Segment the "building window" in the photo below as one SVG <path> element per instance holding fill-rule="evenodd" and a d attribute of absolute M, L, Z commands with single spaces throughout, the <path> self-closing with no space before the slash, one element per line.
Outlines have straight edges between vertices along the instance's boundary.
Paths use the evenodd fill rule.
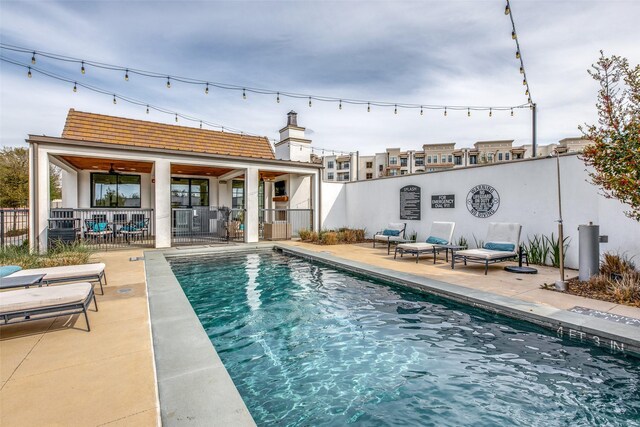
<path fill-rule="evenodd" d="M 344 173 L 346 174 L 341 175 L 338 180 L 341 181 L 349 181 L 350 179 L 349 173 Z"/>
<path fill-rule="evenodd" d="M 343 162 L 341 168 L 342 169 L 349 169 L 350 165 L 350 163 L 348 162 Z"/>
<path fill-rule="evenodd" d="M 401 167 L 406 167 L 407 165 L 407 158 L 401 158 L 400 161 Z"/>
<path fill-rule="evenodd" d="M 373 162 L 366 162 L 366 168 L 371 169 L 373 166 Z"/>
<path fill-rule="evenodd" d="M 334 180 L 334 174 L 333 172 L 329 172 L 327 175 L 327 179 L 330 180 Z"/>
<path fill-rule="evenodd" d="M 234 180 L 232 183 L 232 209 L 244 209 L 244 181 L 238 181 Z M 286 181 L 279 181 L 275 183 L 275 194 L 278 195 L 278 186 L 279 182 L 283 182 L 286 186 Z"/>
<path fill-rule="evenodd" d="M 505 160 L 508 160 L 506 161 L 510 160 L 510 153 L 505 153 Z"/>
<path fill-rule="evenodd" d="M 441 158 L 441 163 L 445 163 L 447 162 L 446 155 L 442 155 Z"/>
<path fill-rule="evenodd" d="M 334 161 L 328 161 L 327 164 L 327 168 L 332 169 L 334 168 Z"/>
<path fill-rule="evenodd" d="M 383 172 L 383 165 L 381 165 L 383 164 L 379 165 L 379 172 Z"/>
<path fill-rule="evenodd" d="M 503 153 L 498 153 L 498 160 L 501 161 L 503 160 Z"/>
<path fill-rule="evenodd" d="M 471 155 L 469 158 L 469 164 L 477 164 L 477 155 Z"/>
<path fill-rule="evenodd" d="M 454 156 L 454 164 L 457 165 L 462 165 L 462 157 L 460 156 Z"/>
<path fill-rule="evenodd" d="M 171 177 L 171 203 L 172 207 L 178 207 L 209 206 L 209 179 L 189 178 L 185 178 Z"/>
<path fill-rule="evenodd" d="M 438 163 L 438 155 L 434 155 L 433 158 L 433 163 L 436 164 Z"/>
<path fill-rule="evenodd" d="M 373 174 L 371 173 L 366 173 L 366 179 L 371 179 L 373 178 Z"/>
<path fill-rule="evenodd" d="M 392 165 L 396 165 L 398 164 L 398 160 L 397 157 L 390 157 L 389 160 L 389 164 Z"/>
<path fill-rule="evenodd" d="M 123 207 L 134 208 L 141 208 L 141 195 L 140 175 L 128 175 L 100 173 L 91 173 L 91 192 L 92 190 L 91 203 L 92 207 L 125 208 Z"/>
<path fill-rule="evenodd" d="M 407 173 L 407 171 L 405 170 L 401 170 L 401 175 L 406 175 Z"/>
<path fill-rule="evenodd" d="M 415 166 L 423 166 L 424 164 L 424 158 L 422 157 L 420 157 L 415 159 Z"/>
<path fill-rule="evenodd" d="M 453 163 L 453 157 L 452 155 L 448 155 L 448 163 Z"/>
<path fill-rule="evenodd" d="M 396 176 L 398 171 L 394 169 L 392 170 L 390 170 L 389 173 L 390 176 Z"/>
<path fill-rule="evenodd" d="M 493 160 L 493 154 L 491 153 L 487 153 L 487 160 L 488 162 L 492 162 Z"/>
<path fill-rule="evenodd" d="M 430 154 L 427 158 L 427 163 L 431 163 L 432 162 L 432 158 Z"/>

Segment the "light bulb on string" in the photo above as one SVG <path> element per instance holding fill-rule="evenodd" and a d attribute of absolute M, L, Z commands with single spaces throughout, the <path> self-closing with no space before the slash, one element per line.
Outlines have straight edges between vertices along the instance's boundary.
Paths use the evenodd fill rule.
<path fill-rule="evenodd" d="M 200 129 L 202 129 L 202 121 L 200 121 Z"/>
<path fill-rule="evenodd" d="M 34 51 L 32 55 L 32 56 L 31 60 L 32 64 L 36 64 L 36 57 L 35 59 L 36 52 Z"/>
<path fill-rule="evenodd" d="M 125 72 L 125 76 L 124 77 L 125 81 L 129 81 L 128 68 Z"/>
<path fill-rule="evenodd" d="M 511 113 L 510 114 L 512 118 L 514 116 L 514 112 L 512 107 L 511 109 Z"/>
<path fill-rule="evenodd" d="M 82 60 L 81 65 L 81 73 L 84 74 L 85 74 L 84 60 L 83 62 Z"/>
<path fill-rule="evenodd" d="M 398 114 L 397 103 L 394 107 L 394 114 Z"/>
<path fill-rule="evenodd" d="M 276 98 L 277 103 L 280 103 L 280 95 L 278 91 L 277 96 L 277 100 Z"/>
<path fill-rule="evenodd" d="M 339 109 L 342 110 L 342 102 L 340 99 L 339 104 Z"/>
<path fill-rule="evenodd" d="M 471 116 L 470 109 L 469 107 L 468 109 L 468 117 L 470 117 Z"/>
<path fill-rule="evenodd" d="M 149 107 L 147 104 L 146 109 L 146 114 L 149 114 Z"/>
<path fill-rule="evenodd" d="M 492 108 L 490 108 L 489 111 L 489 117 L 492 117 Z"/>
<path fill-rule="evenodd" d="M 520 67 L 520 73 L 523 74 L 524 74 L 524 69 L 521 65 Z"/>
<path fill-rule="evenodd" d="M 73 92 L 77 92 L 77 84 L 78 83 L 74 82 Z"/>
<path fill-rule="evenodd" d="M 178 120 L 178 115 L 176 112 L 175 117 L 175 121 L 177 124 Z"/>
<path fill-rule="evenodd" d="M 513 40 L 514 40 L 518 37 L 517 36 L 515 31 L 512 31 L 512 35 L 511 35 Z"/>
<path fill-rule="evenodd" d="M 368 101 L 367 106 L 367 112 L 370 112 L 371 111 L 370 104 Z"/>
<path fill-rule="evenodd" d="M 242 92 L 243 99 L 246 99 L 246 92 L 244 88 L 243 89 L 243 94 Z"/>
<path fill-rule="evenodd" d="M 206 94 L 208 95 L 209 93 L 209 84 L 207 83 L 206 82 L 205 93 Z"/>
<path fill-rule="evenodd" d="M 117 104 L 116 96 L 114 93 L 113 98 L 113 103 L 114 105 Z"/>
<path fill-rule="evenodd" d="M 445 107 L 444 110 L 444 115 L 446 118 L 447 114 L 447 107 Z"/>
<path fill-rule="evenodd" d="M 423 113 L 423 106 L 421 106 L 420 109 L 420 114 L 422 117 Z"/>
<path fill-rule="evenodd" d="M 527 83 L 526 79 L 523 79 L 523 85 L 525 85 L 526 87 Z"/>
<path fill-rule="evenodd" d="M 509 15 L 510 13 L 510 8 L 508 2 L 507 1 L 507 5 L 506 3 L 504 14 L 506 15 Z"/>
<path fill-rule="evenodd" d="M 312 107 L 312 101 L 311 97 L 309 97 L 308 106 L 311 107 Z"/>
<path fill-rule="evenodd" d="M 525 95 L 528 96 L 529 95 L 529 91 L 527 88 L 525 91 Z"/>
<path fill-rule="evenodd" d="M 167 77 L 166 87 L 168 88 L 172 88 L 171 87 L 170 77 Z"/>
<path fill-rule="evenodd" d="M 520 53 L 518 49 L 516 52 L 516 58 L 519 59 L 520 57 Z"/>
<path fill-rule="evenodd" d="M 28 78 L 32 78 L 32 76 L 31 67 L 28 67 L 28 72 L 27 74 Z"/>

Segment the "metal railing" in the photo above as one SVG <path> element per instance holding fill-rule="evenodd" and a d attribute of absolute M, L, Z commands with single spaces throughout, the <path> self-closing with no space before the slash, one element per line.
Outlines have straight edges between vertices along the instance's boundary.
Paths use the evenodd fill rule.
<path fill-rule="evenodd" d="M 299 236 L 299 230 L 304 229 L 311 230 L 313 227 L 313 209 L 261 209 L 259 212 L 259 238 L 267 240 L 286 240 Z"/>
<path fill-rule="evenodd" d="M 93 209 L 51 208 L 48 229 L 48 244 L 52 246 L 56 242 L 70 243 L 80 241 L 87 245 L 106 250 L 113 248 L 126 248 L 134 246 L 147 247 L 155 247 L 155 229 L 153 209 L 121 208 Z"/>
<path fill-rule="evenodd" d="M 0 208 L 0 248 L 12 245 L 22 245 L 28 238 L 29 209 Z"/>
<path fill-rule="evenodd" d="M 231 241 L 244 241 L 244 209 L 232 209 L 224 207 L 200 206 L 188 208 L 172 208 L 172 245 L 197 245 L 217 243 L 225 243 Z"/>

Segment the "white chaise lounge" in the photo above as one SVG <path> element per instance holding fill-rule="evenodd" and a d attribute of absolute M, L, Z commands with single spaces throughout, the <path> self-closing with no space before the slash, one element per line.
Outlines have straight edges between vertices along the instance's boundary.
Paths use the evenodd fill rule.
<path fill-rule="evenodd" d="M 96 311 L 98 311 L 97 304 L 92 284 L 87 282 L 48 287 L 38 287 L 0 292 L 0 318 L 5 325 L 66 315 L 84 313 L 88 332 L 90 328 L 87 312 L 88 307 L 93 299 Z"/>
<path fill-rule="evenodd" d="M 390 253 L 390 247 L 392 243 L 398 243 L 406 240 L 405 237 L 406 223 L 389 223 L 387 227 L 383 231 L 379 231 L 374 235 L 373 246 L 375 249 L 376 242 L 383 242 L 387 244 L 388 254 Z"/>
<path fill-rule="evenodd" d="M 100 283 L 101 294 L 104 294 L 103 285 L 107 285 L 104 263 L 93 263 L 89 264 L 74 265 L 54 267 L 20 270 L 5 277 L 14 277 L 40 274 L 44 274 L 41 284 L 46 285 L 61 283 L 82 282 Z"/>
<path fill-rule="evenodd" d="M 466 266 L 468 262 L 480 263 L 485 265 L 485 276 L 487 273 L 489 264 L 500 262 L 516 258 L 518 254 L 520 242 L 520 238 L 522 226 L 517 223 L 495 223 L 491 222 L 489 226 L 485 242 L 483 248 L 463 250 L 455 252 L 452 256 L 452 269 L 454 269 L 456 260 L 462 260 Z"/>
<path fill-rule="evenodd" d="M 451 244 L 452 239 L 455 226 L 455 222 L 436 222 L 438 221 L 432 223 L 430 232 L 426 242 L 405 243 L 397 244 L 394 255 L 394 259 L 396 258 L 398 253 L 400 253 L 402 258 L 404 253 L 409 253 L 416 256 L 416 262 L 417 264 L 421 253 L 432 253 L 434 258 L 434 265 L 436 261 L 436 252 L 438 248 L 438 245 L 447 245 Z"/>

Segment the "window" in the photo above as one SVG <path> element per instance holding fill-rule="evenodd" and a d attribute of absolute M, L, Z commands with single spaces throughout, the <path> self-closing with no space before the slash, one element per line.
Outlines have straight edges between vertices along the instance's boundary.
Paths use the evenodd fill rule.
<path fill-rule="evenodd" d="M 327 168 L 332 169 L 334 168 L 334 161 L 328 161 L 327 164 Z"/>
<path fill-rule="evenodd" d="M 455 156 L 454 159 L 454 164 L 456 165 L 460 165 L 462 164 L 462 160 L 461 156 Z"/>
<path fill-rule="evenodd" d="M 407 174 L 407 171 L 405 170 L 401 170 L 401 175 L 403 175 Z"/>
<path fill-rule="evenodd" d="M 400 162 L 401 167 L 406 167 L 407 165 L 407 158 L 402 158 L 401 157 Z"/>
<path fill-rule="evenodd" d="M 373 178 L 373 174 L 371 173 L 366 173 L 366 179 L 371 179 Z"/>
<path fill-rule="evenodd" d="M 433 158 L 433 163 L 438 163 L 438 155 L 434 155 Z"/>
<path fill-rule="evenodd" d="M 398 171 L 394 169 L 392 170 L 390 170 L 389 173 L 390 176 L 397 176 L 397 173 Z"/>
<path fill-rule="evenodd" d="M 333 172 L 329 172 L 327 175 L 327 179 L 330 180 L 334 180 L 334 174 Z"/>
<path fill-rule="evenodd" d="M 392 165 L 396 165 L 398 164 L 398 160 L 397 157 L 390 157 L 389 160 L 389 164 Z"/>
<path fill-rule="evenodd" d="M 285 196 L 287 195 L 286 190 L 286 181 L 282 180 L 284 181 L 278 181 L 274 182 L 274 196 Z"/>
<path fill-rule="evenodd" d="M 338 169 L 349 169 L 350 167 L 350 163 L 348 162 L 343 162 L 342 164 L 341 162 L 341 167 Z"/>
<path fill-rule="evenodd" d="M 349 173 L 344 173 L 346 174 L 343 174 L 338 177 L 338 181 L 349 181 L 350 179 Z"/>
<path fill-rule="evenodd" d="M 92 207 L 101 207 L 120 208 L 124 207 L 141 208 L 141 201 L 140 192 L 141 188 L 140 181 L 140 175 L 104 174 L 106 173 L 91 173 L 91 192 L 92 190 L 91 203 Z"/>
<path fill-rule="evenodd" d="M 498 153 L 498 160 L 501 161 L 503 160 L 503 153 Z"/>
<path fill-rule="evenodd" d="M 415 159 L 415 166 L 423 166 L 424 164 L 424 158 L 422 157 L 420 157 Z"/>
<path fill-rule="evenodd" d="M 446 157 L 447 156 L 443 154 L 441 157 L 441 163 L 445 163 L 447 162 Z"/>
<path fill-rule="evenodd" d="M 508 153 L 505 153 L 505 160 L 508 160 L 506 161 L 510 160 L 510 153 L 506 152 Z"/>
<path fill-rule="evenodd" d="M 477 164 L 477 155 L 471 155 L 469 158 L 469 164 Z"/>
<path fill-rule="evenodd" d="M 232 183 L 232 209 L 244 209 L 244 181 L 238 181 L 234 180 Z M 276 192 L 277 190 L 277 182 L 276 184 Z M 280 181 L 283 182 L 285 181 Z"/>
<path fill-rule="evenodd" d="M 430 154 L 427 158 L 427 163 L 431 163 L 432 162 L 432 158 Z"/>
<path fill-rule="evenodd" d="M 453 163 L 453 157 L 452 155 L 448 155 L 448 163 Z"/>
<path fill-rule="evenodd" d="M 493 160 L 493 154 L 491 153 L 487 153 L 487 160 L 488 162 L 492 162 Z"/>
<path fill-rule="evenodd" d="M 379 172 L 383 172 L 383 165 L 381 165 L 383 164 L 379 165 Z"/>
<path fill-rule="evenodd" d="M 209 206 L 209 183 L 208 179 L 188 178 L 181 178 L 173 177 L 171 180 L 171 203 L 172 207 L 182 207 L 205 206 Z"/>
<path fill-rule="evenodd" d="M 373 162 L 366 162 L 366 168 L 370 169 L 371 168 L 373 167 Z"/>

